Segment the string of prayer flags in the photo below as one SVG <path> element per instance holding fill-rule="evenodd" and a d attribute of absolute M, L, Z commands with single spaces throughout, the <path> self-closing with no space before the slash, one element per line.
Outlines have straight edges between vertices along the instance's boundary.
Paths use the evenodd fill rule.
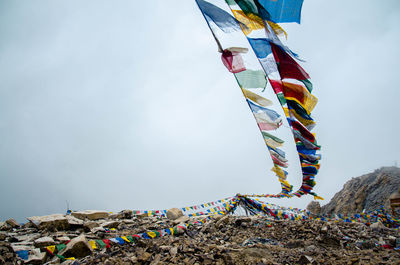
<path fill-rule="evenodd" d="M 316 142 L 314 135 L 309 131 L 316 125 L 310 115 L 318 100 L 311 94 L 312 86 L 307 73 L 293 58 L 299 59 L 298 55 L 294 53 L 280 41 L 273 23 L 286 22 L 300 22 L 302 0 L 285 1 L 255 0 L 228 0 L 226 1 L 235 17 L 244 24 L 250 24 L 251 31 L 242 29 L 265 72 L 278 99 L 282 106 L 295 140 L 297 148 L 317 150 L 321 148 Z M 317 199 L 321 199 L 311 190 L 315 185 L 314 177 L 317 173 L 319 168 L 318 155 L 314 155 L 312 163 L 308 163 L 305 156 L 298 151 L 299 155 L 300 164 L 302 168 L 303 178 L 302 184 L 298 191 L 291 194 L 281 194 L 284 196 L 301 196 L 305 194 L 312 194 Z M 271 156 L 275 165 L 285 167 L 285 162 L 272 152 Z M 248 36 L 260 27 L 260 20 L 263 21 L 264 28 L 256 38 Z M 259 37 L 264 33 L 266 37 Z M 280 178 L 281 183 L 285 181 Z"/>
<path fill-rule="evenodd" d="M 315 185 L 315 176 L 318 172 L 320 155 L 315 153 L 310 155 L 305 154 L 298 151 L 303 180 L 300 188 L 296 192 L 292 192 L 293 186 L 287 181 L 287 172 L 281 168 L 288 168 L 288 161 L 284 155 L 284 151 L 280 149 L 284 142 L 270 132 L 280 129 L 283 122 L 279 114 L 274 110 L 270 100 L 253 90 L 260 89 L 264 91 L 268 79 L 281 106 L 293 135 L 298 150 L 310 149 L 315 150 L 321 149 L 314 136 L 310 131 L 315 125 L 315 121 L 311 116 L 311 112 L 317 103 L 316 97 L 311 94 L 312 88 L 309 76 L 295 60 L 300 60 L 299 56 L 282 43 L 277 35 L 288 35 L 277 23 L 284 22 L 300 22 L 302 0 L 225 0 L 232 13 L 236 23 L 244 34 L 259 61 L 263 73 L 246 65 L 245 56 L 247 52 L 246 48 L 237 47 L 224 49 L 213 28 L 209 25 L 219 49 L 222 53 L 221 57 L 224 64 L 234 75 L 252 112 L 266 144 L 274 165 L 273 170 L 277 176 L 282 188 L 280 193 L 270 196 L 275 198 L 299 196 L 306 194 L 314 195 L 316 199 L 320 198 L 312 190 Z M 224 31 L 221 26 L 217 26 L 227 34 L 233 31 Z M 225 22 L 232 21 L 232 18 L 227 18 Z M 205 16 L 207 23 L 211 20 Z M 225 12 L 220 18 L 226 17 Z M 203 5 L 205 0 L 201 0 Z"/>

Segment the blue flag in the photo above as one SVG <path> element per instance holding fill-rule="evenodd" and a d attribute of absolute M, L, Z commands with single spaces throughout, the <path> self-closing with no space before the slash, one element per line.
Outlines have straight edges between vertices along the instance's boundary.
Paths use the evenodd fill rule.
<path fill-rule="evenodd" d="M 269 18 L 272 22 L 279 23 L 291 22 L 295 22 L 300 24 L 301 12 L 303 0 L 258 0 L 262 7 L 263 7 L 267 10 L 269 14 Z"/>
<path fill-rule="evenodd" d="M 252 112 L 256 113 L 260 111 L 263 112 L 270 117 L 271 120 L 276 120 L 281 117 L 280 116 L 277 112 L 271 109 L 266 108 L 258 105 L 247 99 L 246 99 Z"/>
<path fill-rule="evenodd" d="M 206 1 L 202 0 L 196 0 L 197 3 L 200 9 L 208 22 L 213 21 L 220 29 L 226 33 L 229 33 L 235 31 L 240 31 L 241 29 L 240 25 L 246 27 L 244 24 L 238 21 L 231 15 L 227 12 L 220 8 Z"/>

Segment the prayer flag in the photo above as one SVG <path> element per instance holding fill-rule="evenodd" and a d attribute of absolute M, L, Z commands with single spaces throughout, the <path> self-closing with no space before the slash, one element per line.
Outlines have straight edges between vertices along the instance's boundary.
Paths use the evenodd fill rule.
<path fill-rule="evenodd" d="M 242 24 L 238 21 L 231 15 L 227 12 L 220 8 L 206 1 L 202 0 L 196 0 L 197 4 L 207 20 L 208 21 L 213 21 L 223 32 L 228 33 L 239 30 L 241 30 L 240 24 Z M 246 27 L 243 23 L 242 26 Z"/>

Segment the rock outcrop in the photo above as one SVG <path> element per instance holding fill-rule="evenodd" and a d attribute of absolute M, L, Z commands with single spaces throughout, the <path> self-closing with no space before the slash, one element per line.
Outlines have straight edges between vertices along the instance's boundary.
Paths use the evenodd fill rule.
<path fill-rule="evenodd" d="M 346 214 L 359 213 L 363 211 L 372 211 L 378 209 L 382 205 L 384 205 L 386 209 L 389 209 L 389 198 L 391 194 L 399 190 L 400 186 L 400 168 L 396 167 L 383 167 L 369 174 L 354 178 L 345 183 L 342 190 L 335 194 L 335 195 L 329 203 L 322 207 L 321 212 L 328 215 L 337 213 Z"/>

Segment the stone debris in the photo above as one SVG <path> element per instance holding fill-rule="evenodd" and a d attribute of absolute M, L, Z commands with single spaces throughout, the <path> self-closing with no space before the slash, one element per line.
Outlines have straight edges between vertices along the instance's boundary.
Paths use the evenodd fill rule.
<path fill-rule="evenodd" d="M 93 250 L 85 236 L 84 234 L 73 239 L 68 243 L 66 248 L 60 252 L 60 255 L 67 257 L 81 258 L 87 256 L 91 254 Z"/>
<path fill-rule="evenodd" d="M 35 216 L 26 218 L 33 224 L 33 225 L 41 230 L 46 229 L 50 231 L 58 230 L 59 231 L 65 230 L 69 228 L 69 225 L 68 220 L 65 215 L 59 214 L 52 214 L 54 215 L 40 216 Z"/>
<path fill-rule="evenodd" d="M 87 211 L 82 211 L 72 212 L 71 215 L 79 219 L 86 220 L 84 219 L 93 220 L 97 220 L 107 218 L 109 217 L 110 213 L 105 211 L 89 210 L 85 210 Z"/>
<path fill-rule="evenodd" d="M 319 216 L 321 213 L 321 207 L 319 202 L 315 201 L 312 201 L 308 204 L 307 209 L 311 214 L 312 214 L 316 216 Z"/>
<path fill-rule="evenodd" d="M 0 264 L 116 264 L 400 264 L 400 251 L 392 249 L 400 246 L 400 235 L 398 230 L 389 228 L 379 229 L 372 228 L 360 223 L 350 223 L 314 220 L 297 221 L 283 220 L 272 220 L 264 216 L 214 216 L 203 224 L 199 223 L 191 225 L 187 229 L 176 222 L 181 216 L 174 219 L 154 217 L 137 217 L 125 212 L 108 215 L 95 221 L 81 215 L 83 225 L 79 227 L 68 222 L 68 216 L 53 218 L 34 218 L 41 221 L 32 227 L 20 226 L 0 232 Z M 92 248 L 93 240 L 100 240 L 132 235 L 149 231 L 156 231 L 174 227 L 175 234 L 151 239 L 133 238 L 133 242 L 121 244 L 111 241 L 108 249 L 97 244 L 95 249 Z M 59 244 L 67 244 L 54 253 L 66 258 L 75 257 L 76 261 L 68 260 L 64 261 L 46 251 L 46 247 Z M 50 219 L 54 222 L 65 220 L 66 224 L 60 225 L 55 229 L 49 229 L 48 225 L 39 224 Z M 27 261 L 16 256 L 18 252 L 26 255 Z M 187 224 L 197 219 L 187 217 Z"/>
<path fill-rule="evenodd" d="M 20 225 L 16 220 L 11 218 L 12 219 L 8 219 L 5 223 L 12 228 L 16 228 L 20 227 Z"/>
<path fill-rule="evenodd" d="M 56 242 L 52 239 L 54 238 L 48 237 L 41 237 L 43 238 L 36 239 L 34 242 L 34 246 L 38 248 L 45 247 L 52 245 L 56 244 L 54 243 Z"/>

